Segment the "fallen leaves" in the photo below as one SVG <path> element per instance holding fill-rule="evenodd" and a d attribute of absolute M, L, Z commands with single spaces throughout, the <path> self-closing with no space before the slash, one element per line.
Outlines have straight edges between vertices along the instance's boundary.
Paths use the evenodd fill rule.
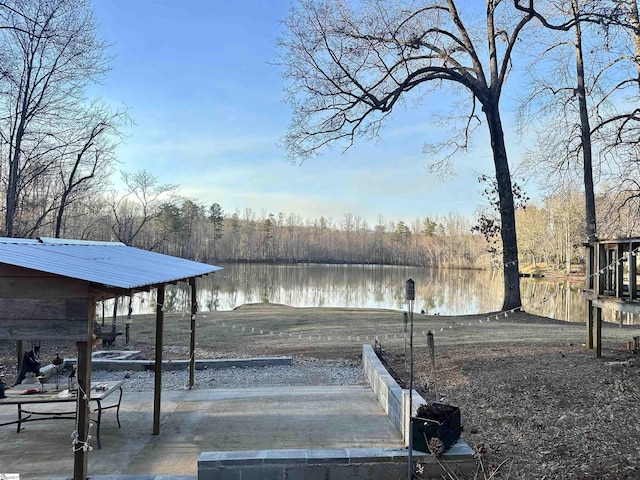
<path fill-rule="evenodd" d="M 640 477 L 640 410 L 637 405 L 640 394 L 640 367 L 622 356 L 632 354 L 622 351 L 606 351 L 603 359 L 596 359 L 583 346 L 550 343 L 546 345 L 497 345 L 440 347 L 438 362 L 438 389 L 446 398 L 446 402 L 460 407 L 464 429 L 462 436 L 483 459 L 484 465 L 496 467 L 506 461 L 513 462 L 509 469 L 502 468 L 492 472 L 492 478 L 550 479 L 565 478 L 590 479 L 634 479 Z M 426 350 L 417 352 L 415 369 L 425 380 L 420 384 L 429 386 L 430 361 Z M 401 377 L 405 375 L 401 351 L 390 351 L 387 360 Z M 430 398 L 432 391 L 422 391 L 423 398 Z"/>

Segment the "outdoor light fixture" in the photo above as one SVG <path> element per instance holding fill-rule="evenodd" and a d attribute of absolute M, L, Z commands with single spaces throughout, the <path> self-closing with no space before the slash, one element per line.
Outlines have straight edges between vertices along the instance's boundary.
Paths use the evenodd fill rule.
<path fill-rule="evenodd" d="M 408 480 L 413 480 L 413 474 L 412 469 L 413 465 L 413 457 L 412 453 L 413 449 L 413 433 L 412 410 L 413 375 L 414 360 L 413 359 L 413 313 L 415 297 L 415 283 L 410 277 L 406 282 L 406 298 L 409 312 L 410 328 L 410 371 L 409 394 L 409 405 L 408 409 L 409 421 L 408 463 Z"/>

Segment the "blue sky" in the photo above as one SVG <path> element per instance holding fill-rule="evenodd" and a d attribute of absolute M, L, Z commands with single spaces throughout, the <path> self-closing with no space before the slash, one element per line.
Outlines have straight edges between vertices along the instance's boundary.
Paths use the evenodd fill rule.
<path fill-rule="evenodd" d="M 340 149 L 322 151 L 320 156 L 292 166 L 278 143 L 289 125 L 290 110 L 285 101 L 280 67 L 272 65 L 276 60 L 276 40 L 290 3 L 283 0 L 208 1 L 142 0 L 93 0 L 100 35 L 111 45 L 112 69 L 93 92 L 114 106 L 127 105 L 133 122 L 125 142 L 118 148 L 119 168 L 127 171 L 150 170 L 161 182 L 180 184 L 180 193 L 207 206 L 216 201 L 227 212 L 249 208 L 258 213 L 293 213 L 305 218 L 329 217 L 338 223 L 346 212 L 362 216 L 373 226 L 381 214 L 385 220 L 406 221 L 454 212 L 471 218 L 481 202 L 477 174 L 494 172 L 485 127 L 481 127 L 472 152 L 455 158 L 455 177 L 442 179 L 427 171 L 430 160 L 421 152 L 433 129 L 425 107 L 394 112 L 376 142 L 361 140 L 345 155 Z M 517 148 L 507 135 L 508 147 Z"/>

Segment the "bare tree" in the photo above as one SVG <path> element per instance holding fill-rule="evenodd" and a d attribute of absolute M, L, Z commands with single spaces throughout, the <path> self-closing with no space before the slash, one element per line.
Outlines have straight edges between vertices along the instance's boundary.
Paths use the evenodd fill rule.
<path fill-rule="evenodd" d="M 598 79 L 602 78 L 609 81 L 602 95 L 603 99 L 597 106 L 598 120 L 593 129 L 599 140 L 603 145 L 603 155 L 613 165 L 611 177 L 603 184 L 603 214 L 607 220 L 606 231 L 613 235 L 629 234 L 637 231 L 634 220 L 639 210 L 640 186 L 640 171 L 639 167 L 640 149 L 640 18 L 637 0 L 610 0 L 606 3 L 609 7 L 608 14 L 602 22 L 606 32 L 606 48 L 613 55 L 611 60 Z M 613 111 L 605 109 L 612 104 L 616 107 Z M 636 213 L 630 215 L 630 210 Z"/>
<path fill-rule="evenodd" d="M 3 62 L 0 78 L 0 141 L 2 145 L 2 168 L 5 193 L 4 217 L 4 235 L 11 236 L 33 229 L 33 225 L 15 225 L 25 205 L 23 198 L 30 195 L 29 188 L 39 183 L 38 177 L 45 177 L 56 164 L 55 150 L 58 146 L 59 125 L 68 126 L 68 120 L 76 110 L 75 106 L 83 101 L 84 87 L 101 76 L 106 71 L 105 44 L 96 37 L 94 20 L 88 0 L 35 0 L 30 2 L 6 1 L 0 4 L 0 14 L 7 28 L 0 30 Z"/>
<path fill-rule="evenodd" d="M 462 14 L 455 0 L 429 0 L 418 5 L 408 2 L 404 4 L 375 0 L 360 2 L 354 7 L 350 2 L 299 0 L 285 21 L 288 33 L 279 43 L 283 51 L 282 62 L 287 68 L 285 78 L 289 81 L 288 94 L 295 113 L 285 143 L 292 157 L 305 159 L 323 147 L 339 143 L 349 148 L 358 136 L 377 136 L 382 124 L 395 106 L 411 93 L 418 95 L 450 85 L 454 94 L 467 93 L 468 114 L 464 131 L 460 137 L 453 139 L 454 152 L 467 147 L 468 134 L 480 120 L 476 110 L 481 108 L 489 130 L 499 194 L 504 273 L 504 310 L 521 306 L 514 206 L 509 162 L 507 156 L 499 104 L 503 87 L 512 64 L 512 53 L 519 35 L 533 16 L 530 12 L 520 12 L 505 2 L 487 0 L 485 11 L 466 4 Z M 480 16 L 484 19 L 483 35 L 473 29 L 468 20 Z"/>
<path fill-rule="evenodd" d="M 55 237 L 59 239 L 67 210 L 67 207 L 74 202 L 84 200 L 92 193 L 96 194 L 104 190 L 105 185 L 112 172 L 111 167 L 115 160 L 115 148 L 121 136 L 121 127 L 129 120 L 125 111 L 118 111 L 112 112 L 107 106 L 94 103 L 84 115 L 78 115 L 69 131 L 69 138 L 63 142 L 64 147 L 60 152 L 59 183 L 61 187 L 55 224 Z"/>
<path fill-rule="evenodd" d="M 164 205 L 176 202 L 178 185 L 170 184 L 161 184 L 155 176 L 148 171 L 142 170 L 134 173 L 121 172 L 121 178 L 126 188 L 123 194 L 114 193 L 110 201 L 110 205 L 113 215 L 114 223 L 111 229 L 117 239 L 127 245 L 132 245 L 143 230 L 143 228 L 162 213 Z M 159 245 L 153 244 L 143 245 L 149 249 L 153 249 Z"/>
<path fill-rule="evenodd" d="M 517 8 L 535 15 L 547 31 L 566 32 L 573 31 L 573 41 L 566 36 L 546 42 L 541 71 L 547 73 L 547 80 L 538 83 L 534 97 L 543 98 L 544 108 L 551 113 L 543 132 L 542 145 L 547 147 L 548 155 L 536 155 L 536 161 L 554 165 L 556 172 L 569 172 L 573 162 L 581 165 L 585 193 L 586 231 L 588 241 L 596 238 L 596 216 L 595 175 L 614 175 L 621 180 L 607 183 L 619 191 L 609 197 L 620 196 L 619 185 L 638 173 L 633 158 L 637 158 L 640 118 L 638 105 L 640 86 L 640 23 L 638 16 L 637 0 L 567 0 L 559 2 L 538 2 L 534 9 L 534 2 L 515 0 Z M 565 72 L 564 65 L 570 53 L 566 51 L 567 45 L 574 49 L 575 54 L 574 73 Z M 551 53 L 560 53 L 555 68 L 550 70 L 548 62 Z M 548 185 L 548 178 L 545 171 L 542 175 Z"/>

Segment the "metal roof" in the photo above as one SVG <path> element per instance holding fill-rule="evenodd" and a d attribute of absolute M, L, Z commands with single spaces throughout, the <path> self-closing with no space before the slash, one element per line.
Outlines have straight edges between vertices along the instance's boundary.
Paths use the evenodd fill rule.
<path fill-rule="evenodd" d="M 127 289 L 134 289 L 183 280 L 208 274 L 223 269 L 220 267 L 127 246 L 119 242 L 96 242 L 77 240 L 46 238 L 28 239 L 4 238 L 0 237 L 0 263 L 26 268 L 112 287 Z"/>

